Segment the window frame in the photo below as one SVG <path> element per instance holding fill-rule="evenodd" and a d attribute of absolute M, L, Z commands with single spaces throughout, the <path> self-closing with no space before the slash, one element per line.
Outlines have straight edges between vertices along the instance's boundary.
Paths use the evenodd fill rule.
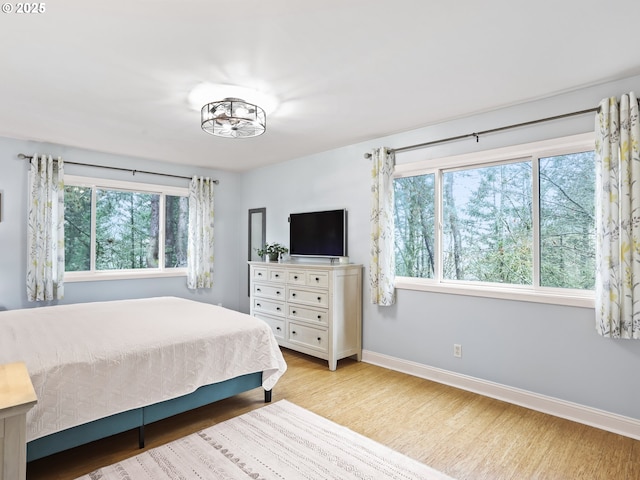
<path fill-rule="evenodd" d="M 595 291 L 586 290 L 539 286 L 540 281 L 539 168 L 539 159 L 595 149 L 595 134 L 591 132 L 582 134 L 447 157 L 442 157 L 405 163 L 396 163 L 393 179 L 425 174 L 434 174 L 436 203 L 433 208 L 436 220 L 435 231 L 435 255 L 438 260 L 434 269 L 434 278 L 395 277 L 395 288 L 402 289 L 484 297 L 591 308 L 595 307 Z M 533 258 L 532 285 L 503 284 L 449 279 L 443 279 L 442 254 L 442 215 L 443 207 L 442 177 L 445 172 L 484 166 L 514 163 L 519 161 L 530 161 L 532 172 L 532 187 L 536 197 L 532 203 L 533 239 L 532 238 Z"/>
<path fill-rule="evenodd" d="M 144 278 L 158 278 L 187 276 L 187 267 L 173 268 L 164 267 L 165 243 L 165 195 L 189 197 L 189 191 L 187 187 L 180 187 L 98 178 L 73 175 L 65 175 L 64 180 L 65 186 L 80 186 L 92 189 L 91 206 L 91 235 L 90 258 L 90 270 L 82 271 L 64 272 L 64 282 L 76 282 L 131 279 Z M 161 261 L 162 267 L 139 269 L 103 270 L 95 270 L 96 256 L 96 190 L 100 188 L 105 189 L 154 194 L 160 195 L 159 222 L 159 234 L 158 257 Z"/>

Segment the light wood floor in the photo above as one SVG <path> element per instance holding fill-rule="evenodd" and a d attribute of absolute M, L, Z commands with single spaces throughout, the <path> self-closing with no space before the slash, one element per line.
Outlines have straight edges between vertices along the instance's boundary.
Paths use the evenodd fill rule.
<path fill-rule="evenodd" d="M 543 479 L 640 480 L 640 442 L 624 437 L 432 382 L 349 359 L 341 360 L 336 372 L 330 372 L 325 362 L 285 349 L 288 370 L 275 387 L 273 400 L 286 399 L 425 463 L 458 479 Z M 29 463 L 27 480 L 70 479 L 138 453 L 136 432 L 132 431 Z M 262 406 L 264 392 L 255 390 L 149 426 L 146 430 L 147 449 L 153 447 Z"/>

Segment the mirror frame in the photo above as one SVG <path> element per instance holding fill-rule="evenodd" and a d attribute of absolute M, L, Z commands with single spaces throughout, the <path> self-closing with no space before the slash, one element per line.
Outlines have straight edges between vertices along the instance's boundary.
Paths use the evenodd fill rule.
<path fill-rule="evenodd" d="M 260 208 L 248 209 L 248 261 L 260 260 L 254 257 L 255 251 L 251 246 L 258 243 L 262 248 L 266 241 L 266 207 Z M 261 219 L 256 220 L 260 223 L 261 227 L 258 231 L 254 231 L 253 226 L 254 215 L 260 215 Z M 250 297 L 250 268 L 248 265 L 248 294 Z"/>

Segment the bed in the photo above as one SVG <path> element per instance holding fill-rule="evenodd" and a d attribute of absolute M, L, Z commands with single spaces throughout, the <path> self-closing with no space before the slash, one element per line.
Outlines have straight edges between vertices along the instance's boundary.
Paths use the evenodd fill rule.
<path fill-rule="evenodd" d="M 33 460 L 123 431 L 138 428 L 142 447 L 144 442 L 144 425 L 258 387 L 265 388 L 265 401 L 270 401 L 272 389 L 287 367 L 271 329 L 265 322 L 245 314 L 213 305 L 175 297 L 159 297 L 144 299 L 62 305 L 0 312 L 0 364 L 22 361 L 26 364 L 39 401 L 27 416 L 27 461 Z"/>

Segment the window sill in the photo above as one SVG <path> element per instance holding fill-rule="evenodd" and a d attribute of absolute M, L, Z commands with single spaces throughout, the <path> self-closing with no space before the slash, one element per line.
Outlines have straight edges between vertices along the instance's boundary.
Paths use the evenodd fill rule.
<path fill-rule="evenodd" d="M 568 289 L 548 288 L 536 290 L 530 287 L 506 286 L 484 284 L 480 285 L 458 282 L 437 282 L 433 280 L 404 277 L 396 277 L 395 288 L 400 289 L 423 291 L 492 298 L 560 305 L 588 308 L 595 308 L 594 292 Z"/>
<path fill-rule="evenodd" d="M 106 271 L 94 272 L 66 272 L 64 276 L 64 283 L 116 280 L 145 279 L 154 278 L 180 277 L 182 276 L 186 277 L 187 273 L 187 268 L 178 268 L 180 269 L 156 270 L 144 270 L 146 271 L 136 270 Z"/>

